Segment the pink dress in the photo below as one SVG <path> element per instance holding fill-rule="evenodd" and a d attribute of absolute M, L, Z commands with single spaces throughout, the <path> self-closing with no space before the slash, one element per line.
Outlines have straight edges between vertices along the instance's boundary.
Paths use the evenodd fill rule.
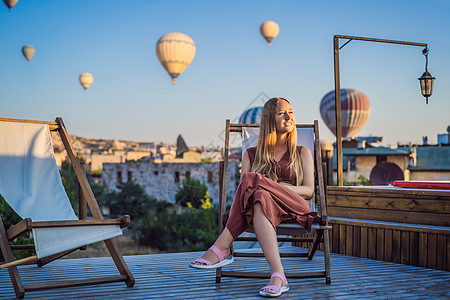
<path fill-rule="evenodd" d="M 318 216 L 317 212 L 311 212 L 310 207 L 310 203 L 303 198 L 286 187 L 270 179 L 265 175 L 251 172 L 247 172 L 242 177 L 238 186 L 234 200 L 232 204 L 229 217 L 226 226 L 230 231 L 234 238 L 238 236 L 248 228 L 253 218 L 253 204 L 260 202 L 267 218 L 268 218 L 275 230 L 277 225 L 284 221 L 297 222 L 310 232 L 313 220 Z M 278 163 L 279 167 L 276 171 L 279 180 L 285 182 L 295 185 L 295 175 L 291 173 L 287 167 L 289 162 L 289 156 L 287 151 Z M 256 147 L 247 149 L 251 165 L 253 164 L 256 151 Z M 298 150 L 301 151 L 300 145 Z"/>

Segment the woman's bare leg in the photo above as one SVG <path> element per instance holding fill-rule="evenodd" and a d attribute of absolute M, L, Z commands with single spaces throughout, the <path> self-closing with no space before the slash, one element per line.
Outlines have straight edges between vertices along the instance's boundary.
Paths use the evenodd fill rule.
<path fill-rule="evenodd" d="M 278 272 L 284 275 L 284 270 L 282 265 L 278 246 L 276 233 L 272 225 L 264 213 L 261 203 L 257 202 L 253 207 L 253 225 L 257 239 L 263 251 L 265 257 L 269 265 L 271 274 Z M 275 285 L 281 288 L 282 284 L 283 284 L 281 278 L 275 277 L 270 280 L 270 285 Z"/>
<path fill-rule="evenodd" d="M 232 243 L 234 239 L 228 228 L 225 227 L 224 231 L 221 233 L 217 239 L 214 244 L 218 249 L 222 251 L 230 248 Z M 201 258 L 205 259 L 213 264 L 217 263 L 219 260 L 212 250 L 207 250 L 203 255 Z M 192 262 L 195 264 L 201 264 L 203 263 L 196 262 Z"/>

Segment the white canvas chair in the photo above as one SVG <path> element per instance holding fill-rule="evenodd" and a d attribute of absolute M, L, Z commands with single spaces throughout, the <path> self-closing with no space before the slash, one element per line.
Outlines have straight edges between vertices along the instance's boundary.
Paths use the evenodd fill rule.
<path fill-rule="evenodd" d="M 319 212 L 319 217 L 312 226 L 312 232 L 310 233 L 298 223 L 282 223 L 277 226 L 277 235 L 289 237 L 278 237 L 278 242 L 304 243 L 306 242 L 310 244 L 308 253 L 301 252 L 297 253 L 280 253 L 281 257 L 307 257 L 310 261 L 313 257 L 320 244 L 323 243 L 324 259 L 324 267 L 323 271 L 310 272 L 296 272 L 286 273 L 287 277 L 294 278 L 325 277 L 327 284 L 331 283 L 330 256 L 329 234 L 328 230 L 333 229 L 328 224 L 326 209 L 326 181 L 324 177 L 324 171 L 326 167 L 321 158 L 320 143 L 318 126 L 318 122 L 316 119 L 313 124 L 297 124 L 297 143 L 310 149 L 314 157 L 315 171 L 315 193 L 318 199 L 318 205 L 316 206 L 315 196 L 311 201 L 311 210 Z M 219 224 L 219 229 L 222 233 L 228 216 L 225 212 L 225 208 L 227 196 L 227 180 L 229 153 L 229 147 L 230 133 L 236 132 L 242 134 L 242 154 L 250 147 L 256 146 L 259 132 L 259 125 L 251 124 L 231 124 L 229 120 L 226 120 L 225 138 L 224 159 L 220 166 Z M 216 282 L 220 282 L 222 277 L 246 277 L 269 278 L 271 273 L 257 272 L 248 272 L 228 271 L 218 268 L 216 272 Z M 235 257 L 262 257 L 263 253 L 237 252 L 232 246 L 232 255 Z M 234 241 L 257 241 L 256 237 L 239 237 Z M 254 233 L 251 224 L 247 232 Z M 239 263 L 236 260 L 234 264 Z"/>
<path fill-rule="evenodd" d="M 75 152 L 72 143 L 61 118 L 57 118 L 55 122 L 8 119 L 0 118 L 0 194 L 23 220 L 9 229 L 5 228 L 0 217 L 0 246 L 5 262 L 0 265 L 0 269 L 8 268 L 11 279 L 17 298 L 23 298 L 27 291 L 64 287 L 116 282 L 123 281 L 130 287 L 134 285 L 134 279 L 112 239 L 122 234 L 121 229 L 130 223 L 130 216 L 123 216 L 119 219 L 105 220 L 102 214 Z M 100 241 L 104 241 L 121 275 L 109 277 L 23 285 L 21 280 L 17 266 L 36 263 L 40 267 L 84 246 Z M 75 215 L 61 180 L 54 156 L 50 130 L 58 132 L 64 145 L 79 182 L 81 198 L 86 200 L 80 204 L 80 219 Z M 13 239 L 31 230 L 35 244 L 15 246 L 9 244 Z M 13 249 L 34 248 L 36 255 L 14 261 Z M 94 219 L 86 219 L 86 202 Z"/>

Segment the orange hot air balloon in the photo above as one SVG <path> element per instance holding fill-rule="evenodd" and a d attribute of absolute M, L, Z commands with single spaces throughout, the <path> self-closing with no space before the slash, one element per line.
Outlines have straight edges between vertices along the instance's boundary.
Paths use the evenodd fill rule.
<path fill-rule="evenodd" d="M 82 73 L 79 77 L 79 81 L 80 83 L 84 89 L 86 91 L 93 82 L 93 75 L 89 73 L 85 72 L 86 73 Z"/>
<path fill-rule="evenodd" d="M 278 35 L 279 31 L 279 27 L 277 23 L 273 21 L 265 21 L 260 27 L 260 32 L 262 35 L 266 40 L 269 46 L 270 46 L 271 41 Z"/>
<path fill-rule="evenodd" d="M 34 56 L 35 52 L 35 48 L 33 46 L 29 45 L 25 45 L 22 49 L 22 52 L 27 61 L 30 61 L 33 56 Z"/>
<path fill-rule="evenodd" d="M 159 60 L 162 65 L 170 75 L 172 79 L 172 83 L 176 84 L 175 80 L 186 68 L 192 61 L 194 57 L 196 52 L 196 48 L 194 43 L 192 39 L 184 33 L 169 33 L 162 36 L 158 41 L 156 45 L 156 53 Z"/>
<path fill-rule="evenodd" d="M 9 9 L 9 11 L 17 4 L 18 0 L 3 0 L 3 1 L 5 4 Z"/>
<path fill-rule="evenodd" d="M 370 102 L 366 95 L 360 91 L 353 89 L 341 89 L 341 115 L 342 137 L 354 137 L 365 124 L 370 114 Z M 333 90 L 325 95 L 322 99 L 320 105 L 320 111 L 322 118 L 329 129 L 336 135 L 335 101 L 335 91 Z"/>

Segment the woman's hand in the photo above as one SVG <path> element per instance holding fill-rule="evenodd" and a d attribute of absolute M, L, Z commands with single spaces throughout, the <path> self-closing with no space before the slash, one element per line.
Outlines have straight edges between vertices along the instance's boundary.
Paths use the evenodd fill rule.
<path fill-rule="evenodd" d="M 310 187 L 306 186 L 295 186 L 291 184 L 284 182 L 279 182 L 279 184 L 284 186 L 291 190 L 295 193 L 303 197 L 307 200 L 310 200 L 312 197 L 312 195 Z"/>
<path fill-rule="evenodd" d="M 285 182 L 279 182 L 279 184 L 285 186 L 297 194 L 303 197 L 308 200 L 312 198 L 314 194 L 314 167 L 312 155 L 309 149 L 303 146 L 301 152 L 301 157 L 303 172 L 303 181 L 301 186 L 295 186 Z"/>

